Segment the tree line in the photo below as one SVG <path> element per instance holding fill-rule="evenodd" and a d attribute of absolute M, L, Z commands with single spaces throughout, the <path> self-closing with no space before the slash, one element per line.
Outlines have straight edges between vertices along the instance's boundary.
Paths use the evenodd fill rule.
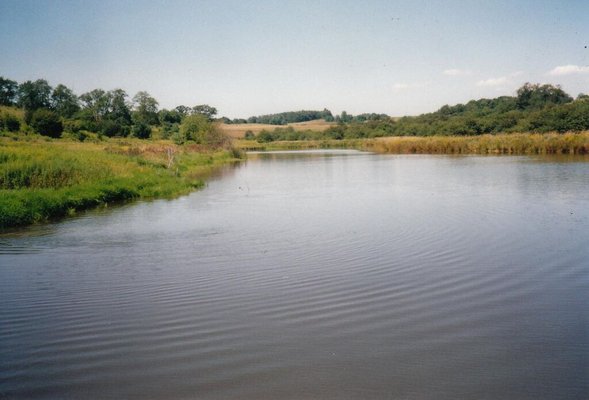
<path fill-rule="evenodd" d="M 465 104 L 445 105 L 435 112 L 395 119 L 385 114 L 366 113 L 354 116 L 345 111 L 335 116 L 327 109 L 320 111 L 304 110 L 264 115 L 241 119 L 219 118 L 226 123 L 265 123 L 279 126 L 272 131 L 264 130 L 254 137 L 257 141 L 365 138 L 392 136 L 473 135 L 520 132 L 560 132 L 589 130 L 589 96 L 581 93 L 574 99 L 558 85 L 526 83 L 518 89 L 515 95 L 469 101 Z M 221 132 L 215 123 L 217 108 L 204 104 L 191 107 L 181 105 L 171 109 L 160 109 L 158 101 L 145 91 L 138 92 L 132 98 L 122 89 L 105 90 L 97 89 L 78 95 L 61 83 L 53 88 L 44 78 L 20 83 L 0 76 L 0 105 L 18 107 L 24 111 L 23 120 L 27 127 L 40 134 L 58 138 L 65 132 L 82 141 L 88 131 L 109 137 L 127 137 L 150 138 L 156 128 L 160 138 L 169 138 L 180 144 L 187 141 L 219 143 L 223 141 Z M 294 130 L 282 126 L 292 123 L 309 121 L 323 119 L 336 124 L 323 132 Z M 0 130 L 15 132 L 22 130 L 21 120 L 9 112 L 1 112 L 0 117 Z"/>
<path fill-rule="evenodd" d="M 217 113 L 217 108 L 204 104 L 191 107 L 180 105 L 171 110 L 159 108 L 159 102 L 146 91 L 140 91 L 131 98 L 124 90 L 119 88 L 111 90 L 95 89 L 77 96 L 71 89 L 62 84 L 52 87 L 45 79 L 30 80 L 20 83 L 0 76 L 0 105 L 21 108 L 24 112 L 24 122 L 37 133 L 55 138 L 60 137 L 64 131 L 83 140 L 84 132 L 92 132 L 109 137 L 121 137 L 132 136 L 144 139 L 152 137 L 153 127 L 158 127 L 163 138 L 171 138 L 178 142 L 190 141 L 201 142 L 207 140 L 217 142 L 222 141 L 221 135 L 212 123 Z M 3 112 L 0 119 L 0 129 L 16 132 L 22 129 L 20 120 L 10 113 Z"/>
<path fill-rule="evenodd" d="M 331 111 L 325 108 L 323 111 L 309 110 L 294 111 L 271 114 L 256 116 L 252 116 L 246 119 L 230 119 L 222 116 L 223 122 L 227 124 L 241 124 L 254 123 L 274 125 L 286 125 L 292 123 L 304 122 L 322 119 L 328 122 L 346 123 L 355 122 L 361 122 L 385 119 L 389 118 L 387 114 L 366 113 L 360 114 L 355 116 L 344 111 L 340 114 L 334 116 Z"/>
<path fill-rule="evenodd" d="M 542 133 L 549 132 L 575 132 L 589 130 L 589 95 L 581 94 L 574 98 L 568 94 L 558 85 L 526 83 L 518 89 L 515 96 L 503 96 L 491 99 L 471 100 L 465 104 L 445 105 L 435 112 L 422 114 L 418 116 L 407 116 L 396 119 L 381 115 L 371 118 L 348 117 L 344 111 L 337 124 L 322 132 L 297 132 L 292 129 L 278 128 L 271 131 L 262 131 L 254 138 L 261 142 L 284 140 L 370 138 L 389 136 L 398 136 L 473 135 L 524 132 Z"/>
<path fill-rule="evenodd" d="M 252 116 L 246 119 L 237 118 L 235 119 L 231 119 L 224 117 L 222 118 L 224 123 L 229 124 L 237 124 L 254 123 L 276 125 L 285 125 L 291 123 L 305 122 L 320 119 L 324 119 L 327 121 L 333 121 L 334 118 L 330 110 L 324 109 L 323 111 L 305 110 L 297 111 L 293 111 L 271 114 L 256 116 Z"/>

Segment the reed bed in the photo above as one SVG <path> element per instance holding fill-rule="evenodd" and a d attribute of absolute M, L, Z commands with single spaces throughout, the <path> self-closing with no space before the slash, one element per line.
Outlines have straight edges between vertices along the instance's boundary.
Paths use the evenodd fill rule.
<path fill-rule="evenodd" d="M 558 134 L 554 133 L 542 134 L 511 134 L 468 136 L 442 136 L 420 137 L 390 137 L 367 140 L 362 143 L 363 149 L 383 153 L 408 154 L 499 154 L 522 155 L 551 154 L 589 154 L 589 131 L 580 133 L 572 133 Z"/>
<path fill-rule="evenodd" d="M 523 133 L 471 136 L 438 136 L 418 137 L 410 136 L 363 139 L 286 141 L 276 141 L 262 144 L 252 140 L 240 140 L 236 142 L 238 147 L 243 150 L 249 151 L 294 150 L 340 148 L 355 149 L 383 153 L 406 154 L 497 154 L 520 155 L 549 154 L 569 154 L 574 155 L 589 154 L 589 132 L 559 134 L 555 133 L 539 134 Z"/>

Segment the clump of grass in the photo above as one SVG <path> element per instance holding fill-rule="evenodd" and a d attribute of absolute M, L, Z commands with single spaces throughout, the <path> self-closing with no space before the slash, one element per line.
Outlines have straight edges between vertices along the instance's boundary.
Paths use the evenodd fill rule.
<path fill-rule="evenodd" d="M 113 176 L 113 170 L 107 161 L 93 157 L 85 157 L 87 152 L 56 153 L 51 147 L 36 145 L 25 146 L 0 146 L 0 189 L 13 189 L 30 188 L 34 189 L 49 188 L 59 188 L 83 183 L 90 179 L 104 179 Z"/>
<path fill-rule="evenodd" d="M 204 185 L 203 179 L 205 172 L 234 159 L 229 151 L 212 151 L 204 152 L 168 143 L 143 143 L 139 141 L 110 141 L 105 144 L 66 142 L 62 141 L 29 143 L 0 140 L 0 228 L 31 224 L 65 216 L 103 204 L 141 198 L 171 197 L 187 193 Z"/>

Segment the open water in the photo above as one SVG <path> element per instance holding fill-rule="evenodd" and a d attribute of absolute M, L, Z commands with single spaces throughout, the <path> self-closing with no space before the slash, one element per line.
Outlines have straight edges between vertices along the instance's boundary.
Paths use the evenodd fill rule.
<path fill-rule="evenodd" d="M 589 398 L 589 163 L 586 158 L 482 157 L 376 155 L 351 151 L 252 153 L 246 163 L 223 170 L 205 189 L 174 200 L 143 202 L 91 212 L 60 222 L 0 235 L 0 399 L 585 399 Z"/>

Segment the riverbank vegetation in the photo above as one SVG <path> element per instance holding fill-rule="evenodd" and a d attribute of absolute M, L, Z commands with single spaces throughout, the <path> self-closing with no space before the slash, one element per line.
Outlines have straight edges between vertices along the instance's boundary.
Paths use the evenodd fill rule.
<path fill-rule="evenodd" d="M 78 143 L 70 141 L 15 141 L 3 139 L 0 143 L 0 228 L 31 224 L 65 216 L 97 206 L 139 198 L 156 198 L 177 196 L 204 185 L 203 179 L 216 167 L 233 160 L 239 155 L 222 149 L 204 148 L 196 144 L 181 146 L 168 142 L 148 142 L 127 139 L 93 143 Z"/>
<path fill-rule="evenodd" d="M 43 79 L 20 83 L 0 77 L 0 228 L 31 224 L 65 216 L 100 205 L 137 198 L 175 197 L 203 185 L 203 177 L 213 168 L 242 156 L 214 119 L 216 108 L 207 105 L 179 106 L 172 110 L 158 109 L 158 102 L 146 92 L 140 91 L 131 100 L 123 89 L 104 90 L 98 89 L 78 95 L 62 84 L 53 87 Z"/>
<path fill-rule="evenodd" d="M 379 153 L 406 154 L 476 154 L 487 155 L 498 154 L 521 155 L 540 155 L 559 154 L 582 155 L 589 154 L 589 132 L 569 133 L 564 134 L 550 133 L 538 134 L 526 133 L 468 136 L 430 136 L 426 137 L 410 136 L 403 136 L 361 139 L 346 139 L 338 140 L 330 139 L 259 142 L 252 140 L 241 140 L 236 142 L 236 146 L 245 151 L 301 150 L 318 149 L 335 149 L 339 148 L 354 149 Z"/>
<path fill-rule="evenodd" d="M 492 154 L 527 155 L 564 154 L 577 155 L 589 154 L 589 131 L 580 133 L 572 133 L 558 134 L 554 133 L 536 134 L 507 134 L 468 136 L 394 137 L 371 139 L 356 143 L 360 149 L 383 153 L 406 154 L 480 154 L 484 155 Z"/>
<path fill-rule="evenodd" d="M 329 110 L 288 112 L 234 120 L 216 118 L 217 108 L 205 104 L 159 109 L 158 101 L 143 90 L 131 97 L 122 89 L 97 89 L 78 95 L 62 84 L 53 87 L 43 79 L 19 83 L 0 76 L 0 228 L 29 224 L 61 217 L 104 204 L 132 199 L 176 196 L 203 185 L 202 179 L 211 168 L 242 157 L 242 150 L 294 150 L 328 148 L 350 148 L 384 153 L 423 154 L 589 154 L 589 96 L 580 93 L 575 99 L 556 85 L 525 84 L 512 96 L 476 100 L 452 106 L 447 105 L 434 112 L 412 117 L 392 118 L 384 114 L 332 115 Z M 236 144 L 230 136 L 241 138 Z"/>

